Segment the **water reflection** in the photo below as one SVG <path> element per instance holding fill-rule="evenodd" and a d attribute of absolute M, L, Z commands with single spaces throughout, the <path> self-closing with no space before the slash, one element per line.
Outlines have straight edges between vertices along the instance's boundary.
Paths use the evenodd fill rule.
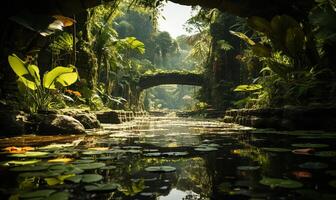
<path fill-rule="evenodd" d="M 150 119 L 140 119 L 120 125 L 104 125 L 105 131 L 93 131 L 78 145 L 67 145 L 41 148 L 36 147 L 34 156 L 27 157 L 23 154 L 19 156 L 6 152 L 0 155 L 3 161 L 0 176 L 0 180 L 9 180 L 9 182 L 0 182 L 1 199 L 17 199 L 23 194 L 42 189 L 50 189 L 60 192 L 65 192 L 72 199 L 101 199 L 140 200 L 144 199 L 155 200 L 166 200 L 245 199 L 280 199 L 284 200 L 297 199 L 313 199 L 326 200 L 335 199 L 335 189 L 329 182 L 333 183 L 335 173 L 335 137 L 329 134 L 314 134 L 314 142 L 324 143 L 325 145 L 312 144 L 312 139 L 301 133 L 279 134 L 269 136 L 272 132 L 250 134 L 248 128 L 216 121 L 172 118 L 154 118 Z M 75 183 L 63 180 L 52 185 L 46 181 L 64 178 L 69 175 L 78 177 L 87 174 L 102 175 L 102 180 Z M 320 146 L 321 150 L 316 149 L 307 154 L 296 154 L 291 152 L 302 152 L 303 149 L 294 151 L 293 143 L 305 146 Z M 66 163 L 53 163 L 49 161 L 57 158 L 68 158 L 62 160 L 73 160 Z M 22 162 L 30 161 L 37 158 L 39 163 L 23 165 Z M 107 187 L 106 184 L 114 184 L 117 186 L 103 191 L 99 187 Z M 87 186 L 93 186 L 98 187 L 97 191 L 85 191 Z M 321 135 L 329 139 L 317 141 L 316 137 Z M 74 174 L 67 168 L 76 169 L 79 175 Z M 77 167 L 85 168 L 79 173 Z M 327 167 L 326 172 L 320 167 Z"/>

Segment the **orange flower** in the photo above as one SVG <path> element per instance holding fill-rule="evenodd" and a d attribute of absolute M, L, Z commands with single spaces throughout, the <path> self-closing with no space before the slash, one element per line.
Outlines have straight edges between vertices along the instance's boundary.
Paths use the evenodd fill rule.
<path fill-rule="evenodd" d="M 81 97 L 81 93 L 77 91 L 74 91 L 71 93 L 78 97 Z"/>

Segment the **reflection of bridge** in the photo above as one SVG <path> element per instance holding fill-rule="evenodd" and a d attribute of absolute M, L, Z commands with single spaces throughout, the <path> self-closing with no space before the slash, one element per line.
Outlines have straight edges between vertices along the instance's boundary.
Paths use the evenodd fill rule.
<path fill-rule="evenodd" d="M 172 84 L 189 85 L 202 86 L 204 82 L 204 79 L 202 74 L 190 73 L 172 72 L 168 73 L 166 72 L 164 73 L 158 73 L 151 75 L 145 75 L 141 77 L 138 83 L 138 86 L 140 90 L 148 89 L 148 88 L 160 85 L 167 84 Z"/>

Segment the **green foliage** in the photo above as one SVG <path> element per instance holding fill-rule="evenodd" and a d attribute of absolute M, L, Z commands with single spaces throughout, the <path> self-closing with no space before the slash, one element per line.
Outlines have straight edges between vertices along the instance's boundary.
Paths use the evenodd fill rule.
<path fill-rule="evenodd" d="M 53 92 L 49 90 L 56 90 L 56 87 L 61 86 L 68 86 L 76 82 L 78 78 L 78 74 L 77 70 L 74 66 L 64 67 L 59 66 L 44 74 L 43 79 L 43 83 L 42 85 L 39 72 L 39 68 L 35 65 L 30 64 L 23 61 L 18 57 L 14 54 L 7 57 L 10 65 L 13 70 L 18 76 L 18 84 L 19 90 L 23 96 L 26 105 L 30 110 L 31 112 L 35 112 L 39 110 L 46 110 L 54 105 L 55 101 L 57 98 L 57 92 Z"/>

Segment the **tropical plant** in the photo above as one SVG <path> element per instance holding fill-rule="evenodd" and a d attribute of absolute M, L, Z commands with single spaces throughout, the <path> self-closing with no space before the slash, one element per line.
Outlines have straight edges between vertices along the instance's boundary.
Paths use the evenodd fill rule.
<path fill-rule="evenodd" d="M 78 74 L 77 69 L 73 66 L 65 67 L 59 66 L 44 74 L 42 82 L 40 76 L 39 68 L 35 65 L 22 61 L 19 57 L 13 54 L 8 57 L 8 61 L 11 67 L 15 73 L 18 77 L 18 84 L 20 92 L 24 95 L 25 100 L 32 102 L 26 102 L 30 109 L 30 111 L 35 112 L 39 110 L 46 110 L 52 105 L 54 98 L 52 93 L 57 94 L 57 88 L 61 87 L 68 86 L 76 82 L 78 78 Z"/>
<path fill-rule="evenodd" d="M 263 85 L 263 97 L 267 97 L 270 102 L 266 103 L 268 105 L 299 104 L 305 104 L 309 99 L 322 98 L 320 85 L 322 81 L 318 79 L 322 74 L 326 74 L 326 69 L 321 66 L 321 60 L 311 32 L 306 27 L 303 23 L 300 23 L 291 17 L 286 15 L 280 16 L 276 16 L 270 21 L 260 17 L 250 17 L 247 22 L 250 27 L 258 33 L 259 37 L 258 41 L 254 41 L 243 33 L 239 32 L 231 31 L 232 34 L 240 38 L 246 42 L 253 53 L 244 58 L 245 60 L 252 61 L 252 57 L 256 58 L 262 67 L 260 73 L 262 75 L 255 80 Z"/>

